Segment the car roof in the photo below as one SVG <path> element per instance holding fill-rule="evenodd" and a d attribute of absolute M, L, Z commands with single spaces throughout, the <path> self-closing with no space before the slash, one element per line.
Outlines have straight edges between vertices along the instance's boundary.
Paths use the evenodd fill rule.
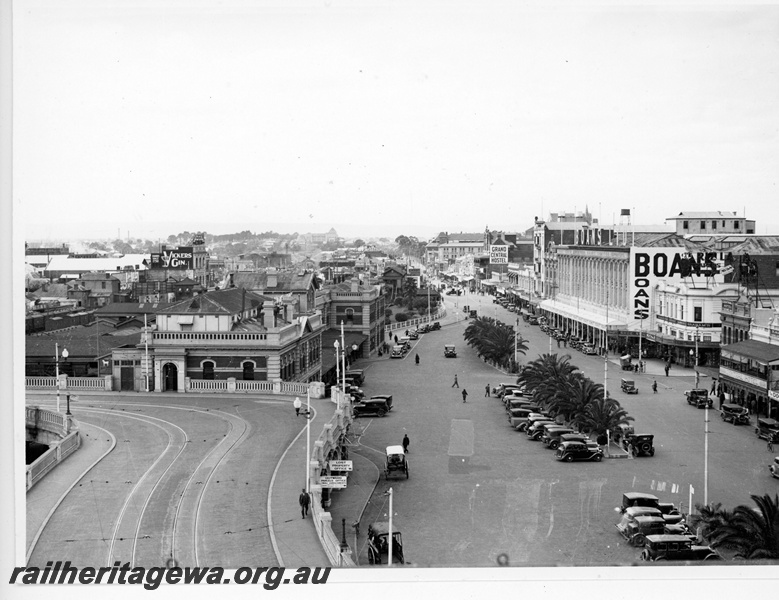
<path fill-rule="evenodd" d="M 375 522 L 370 525 L 370 528 L 376 533 L 380 535 L 383 534 L 387 534 L 389 531 L 389 523 L 386 521 L 381 521 L 379 522 Z M 399 533 L 399 531 L 393 523 L 393 533 Z"/>
<path fill-rule="evenodd" d="M 660 500 L 657 497 L 651 494 L 638 492 L 628 492 L 623 494 L 624 497 L 630 500 L 641 499 L 650 499 L 658 501 Z"/>
<path fill-rule="evenodd" d="M 769 426 L 779 425 L 779 421 L 775 419 L 769 418 L 758 418 L 758 422 Z"/>
<path fill-rule="evenodd" d="M 647 535 L 646 539 L 654 543 L 671 542 L 680 542 L 693 543 L 688 537 L 684 535 L 674 534 L 653 534 L 651 535 Z"/>
<path fill-rule="evenodd" d="M 741 406 L 737 404 L 730 403 L 726 403 L 721 406 L 722 409 L 733 410 L 737 410 L 742 411 L 747 410 L 746 408 Z"/>
<path fill-rule="evenodd" d="M 661 516 L 640 515 L 635 517 L 634 517 L 637 522 L 642 523 L 665 523 L 665 519 Z"/>
<path fill-rule="evenodd" d="M 659 508 L 652 507 L 648 507 L 634 506 L 635 507 L 630 507 L 625 510 L 625 514 L 629 514 L 635 516 L 661 516 L 662 514 Z"/>
<path fill-rule="evenodd" d="M 388 455 L 391 454 L 405 454 L 405 452 L 402 445 L 393 445 L 391 446 L 387 446 L 386 448 L 386 452 Z"/>

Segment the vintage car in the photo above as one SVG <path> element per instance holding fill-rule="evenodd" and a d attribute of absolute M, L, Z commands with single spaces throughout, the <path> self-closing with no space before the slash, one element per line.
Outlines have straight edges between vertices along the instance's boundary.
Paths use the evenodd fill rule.
<path fill-rule="evenodd" d="M 709 396 L 707 389 L 694 389 L 685 391 L 685 394 L 688 404 L 696 406 L 698 408 L 703 408 L 710 407 L 713 405 L 713 401 Z"/>
<path fill-rule="evenodd" d="M 529 428 L 527 433 L 531 440 L 536 441 L 540 441 L 546 433 L 548 429 L 563 427 L 553 419 L 550 422 L 542 424 L 538 422 L 534 423 L 533 427 L 530 430 Z"/>
<path fill-rule="evenodd" d="M 406 350 L 406 351 L 410 351 L 411 347 L 412 347 L 411 342 L 411 338 L 408 336 L 401 336 L 398 342 L 399 344 L 404 346 Z"/>
<path fill-rule="evenodd" d="M 389 523 L 385 521 L 372 523 L 369 527 L 367 536 L 368 546 L 368 558 L 369 564 L 382 564 L 382 555 L 389 554 Z M 392 532 L 392 559 L 388 557 L 388 561 L 404 564 L 404 556 L 401 532 L 393 525 Z"/>
<path fill-rule="evenodd" d="M 599 446 L 593 442 L 584 443 L 578 442 L 562 442 L 555 451 L 555 456 L 559 461 L 571 462 L 575 460 L 593 460 L 597 462 L 601 461 L 603 457 L 603 452 Z"/>
<path fill-rule="evenodd" d="M 653 442 L 654 434 L 638 434 L 632 433 L 624 436 L 624 440 L 629 446 L 634 457 L 643 456 L 654 456 L 655 452 Z"/>
<path fill-rule="evenodd" d="M 621 424 L 613 434 L 612 438 L 615 443 L 620 443 L 621 440 L 627 436 L 635 433 L 635 430 L 633 426 L 628 424 Z"/>
<path fill-rule="evenodd" d="M 387 405 L 389 411 L 391 411 L 393 406 L 393 395 L 379 394 L 381 395 L 373 395 L 369 398 L 372 400 L 383 400 Z"/>
<path fill-rule="evenodd" d="M 576 431 L 570 427 L 560 426 L 561 427 L 547 429 L 543 435 L 541 440 L 544 444 L 544 445 L 555 451 L 560 444 L 560 436 L 567 434 L 576 433 Z"/>
<path fill-rule="evenodd" d="M 472 309 L 468 311 L 468 314 L 470 318 L 477 318 L 477 310 L 473 309 Z"/>
<path fill-rule="evenodd" d="M 659 498 L 651 494 L 638 492 L 626 492 L 628 493 L 623 493 L 622 504 L 619 510 L 624 513 L 628 508 L 635 507 L 644 507 L 659 508 Z"/>
<path fill-rule="evenodd" d="M 632 356 L 629 354 L 625 354 L 620 357 L 620 363 L 622 371 L 633 371 L 634 369 L 632 362 Z"/>
<path fill-rule="evenodd" d="M 507 400 L 504 404 L 507 411 L 516 408 L 524 408 L 533 404 L 533 401 L 530 399 L 522 397 L 518 397 L 511 395 L 513 396 L 507 396 Z"/>
<path fill-rule="evenodd" d="M 644 549 L 641 554 L 641 559 L 645 561 L 676 560 L 684 561 L 703 560 L 720 560 L 721 558 L 710 546 L 695 545 L 689 536 L 668 534 L 651 534 L 644 537 Z"/>
<path fill-rule="evenodd" d="M 555 420 L 548 416 L 540 414 L 536 416 L 529 416 L 525 430 L 527 437 L 534 441 L 539 439 L 543 433 L 543 427 L 546 425 L 557 425 Z"/>
<path fill-rule="evenodd" d="M 448 358 L 452 358 L 457 356 L 456 351 L 456 347 L 453 345 L 445 345 L 444 350 L 444 356 Z"/>
<path fill-rule="evenodd" d="M 436 331 L 441 329 L 441 327 L 440 322 L 436 321 L 437 322 L 433 322 L 430 326 L 430 331 Z"/>
<path fill-rule="evenodd" d="M 773 477 L 779 479 L 779 456 L 778 456 L 774 458 L 773 464 L 769 465 L 769 470 L 772 476 Z"/>
<path fill-rule="evenodd" d="M 538 325 L 539 321 L 537 317 L 533 315 L 530 315 L 527 320 L 530 325 Z"/>
<path fill-rule="evenodd" d="M 402 358 L 406 355 L 406 350 L 405 346 L 401 345 L 394 345 L 391 351 L 390 358 Z"/>
<path fill-rule="evenodd" d="M 385 400 L 381 399 L 368 399 L 358 402 L 352 406 L 352 413 L 354 417 L 369 415 L 375 415 L 381 417 L 385 416 L 390 411 Z"/>
<path fill-rule="evenodd" d="M 358 401 L 364 398 L 365 394 L 363 390 L 351 384 L 347 383 L 345 388 L 345 392 L 351 396 L 353 400 L 357 400 Z"/>
<path fill-rule="evenodd" d="M 723 421 L 730 422 L 734 425 L 742 424 L 749 425 L 751 422 L 748 409 L 737 404 L 726 403 L 722 405 L 720 414 Z"/>
<path fill-rule="evenodd" d="M 550 442 L 550 448 L 555 449 L 563 442 L 573 442 L 586 443 L 591 441 L 588 435 L 583 433 L 568 433 L 559 435 L 557 439 Z"/>
<path fill-rule="evenodd" d="M 628 394 L 637 394 L 638 390 L 635 385 L 635 381 L 633 380 L 622 378 L 621 381 L 621 391 Z"/>
<path fill-rule="evenodd" d="M 386 447 L 386 456 L 384 472 L 385 478 L 389 478 L 389 473 L 395 471 L 404 473 L 407 479 L 409 478 L 409 467 L 406 455 L 402 445 L 395 445 Z"/>
<path fill-rule="evenodd" d="M 534 412 L 526 408 L 517 408 L 509 410 L 508 419 L 512 427 L 519 430 L 519 426 L 524 424 L 526 427 L 527 421 L 527 417 Z"/>
<path fill-rule="evenodd" d="M 417 331 L 417 334 L 424 334 L 430 331 L 430 326 L 427 324 L 422 324 L 417 327 L 416 333 Z"/>
<path fill-rule="evenodd" d="M 508 394 L 516 390 L 522 392 L 522 386 L 518 384 L 510 383 L 502 383 L 497 385 L 497 391 L 493 390 L 499 398 L 504 398 Z"/>
<path fill-rule="evenodd" d="M 364 384 L 365 380 L 365 371 L 362 369 L 351 369 L 346 371 L 346 375 L 347 379 L 350 378 L 354 379 L 355 384 L 359 386 Z"/>
<path fill-rule="evenodd" d="M 643 507 L 637 506 L 628 508 L 623 512 L 620 522 L 615 525 L 619 532 L 631 545 L 638 546 L 643 546 L 646 540 L 647 535 L 665 534 L 666 525 L 662 515 L 658 509 L 650 507 Z"/>
<path fill-rule="evenodd" d="M 779 441 L 779 421 L 771 418 L 758 418 L 755 432 L 758 438 L 775 441 Z"/>
<path fill-rule="evenodd" d="M 580 349 L 583 353 L 589 355 L 593 355 L 597 354 L 597 351 L 594 345 L 590 343 L 583 343 Z"/>
<path fill-rule="evenodd" d="M 528 428 L 536 422 L 540 421 L 549 422 L 554 421 L 549 416 L 540 412 L 536 411 L 528 414 L 526 418 L 520 421 L 514 428 L 518 431 L 524 431 L 526 432 Z"/>
<path fill-rule="evenodd" d="M 407 336 L 409 340 L 418 340 L 419 338 L 419 333 L 415 330 L 413 330 L 409 332 L 408 336 Z"/>

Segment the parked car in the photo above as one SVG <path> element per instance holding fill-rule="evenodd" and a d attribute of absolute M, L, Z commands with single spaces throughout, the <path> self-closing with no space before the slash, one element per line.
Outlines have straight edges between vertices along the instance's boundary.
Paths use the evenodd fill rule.
<path fill-rule="evenodd" d="M 628 394 L 637 394 L 638 390 L 635 385 L 635 381 L 633 380 L 623 378 L 621 381 L 621 391 Z"/>
<path fill-rule="evenodd" d="M 389 523 L 385 521 L 372 523 L 368 528 L 367 540 L 368 542 L 368 558 L 369 564 L 382 564 L 382 554 L 389 554 Z M 404 565 L 404 555 L 401 532 L 393 525 L 392 536 L 393 545 L 392 550 L 393 555 L 391 559 L 388 556 L 388 561 L 397 562 Z"/>
<path fill-rule="evenodd" d="M 407 336 L 409 340 L 417 340 L 419 339 L 419 335 L 417 331 L 415 330 L 413 330 L 409 332 L 408 336 Z"/>
<path fill-rule="evenodd" d="M 561 439 L 563 435 L 576 433 L 576 431 L 568 427 L 562 427 L 558 428 L 552 428 L 548 429 L 542 438 L 543 443 L 549 448 L 555 451 L 561 443 Z M 585 443 L 583 440 L 577 443 Z"/>
<path fill-rule="evenodd" d="M 430 327 L 430 331 L 436 331 L 441 329 L 441 327 L 440 322 L 436 321 L 437 322 L 433 322 Z"/>
<path fill-rule="evenodd" d="M 633 371 L 634 369 L 632 362 L 632 356 L 629 354 L 625 354 L 620 357 L 621 370 L 626 371 Z"/>
<path fill-rule="evenodd" d="M 597 354 L 597 351 L 594 345 L 590 343 L 586 343 L 581 345 L 581 351 L 585 354 L 589 355 L 593 355 Z"/>
<path fill-rule="evenodd" d="M 777 456 L 776 458 L 775 456 L 773 463 L 769 466 L 769 470 L 772 476 L 773 477 L 779 479 L 779 456 Z"/>
<path fill-rule="evenodd" d="M 635 430 L 633 426 L 628 424 L 622 424 L 618 426 L 617 431 L 613 434 L 613 439 L 615 443 L 619 443 L 624 438 L 635 433 Z"/>
<path fill-rule="evenodd" d="M 386 456 L 384 472 L 385 479 L 388 479 L 390 472 L 397 471 L 404 473 L 406 478 L 409 479 L 409 467 L 406 455 L 402 445 L 394 445 L 386 447 Z"/>
<path fill-rule="evenodd" d="M 645 561 L 676 560 L 690 561 L 697 560 L 721 560 L 721 556 L 709 546 L 697 545 L 686 535 L 652 534 L 645 536 L 644 549 L 641 554 L 641 559 Z"/>
<path fill-rule="evenodd" d="M 444 356 L 448 358 L 456 357 L 457 356 L 456 351 L 456 347 L 453 345 L 445 345 L 444 350 Z"/>
<path fill-rule="evenodd" d="M 406 350 L 407 351 L 408 351 L 412 348 L 411 342 L 411 338 L 408 336 L 401 336 L 399 339 L 398 343 L 405 346 Z"/>
<path fill-rule="evenodd" d="M 561 434 L 556 440 L 553 440 L 550 444 L 550 448 L 555 449 L 563 442 L 573 442 L 586 443 L 591 441 L 587 434 L 574 432 L 572 433 Z"/>
<path fill-rule="evenodd" d="M 726 403 L 722 405 L 720 414 L 723 421 L 730 422 L 734 425 L 742 424 L 749 425 L 751 422 L 748 409 L 737 404 Z"/>
<path fill-rule="evenodd" d="M 629 508 L 638 506 L 639 507 L 646 507 L 659 508 L 659 498 L 651 494 L 638 492 L 628 492 L 623 494 L 621 506 L 619 510 L 624 513 Z"/>
<path fill-rule="evenodd" d="M 364 384 L 365 380 L 365 371 L 362 369 L 351 369 L 346 371 L 346 377 L 354 380 L 356 385 L 360 386 Z"/>
<path fill-rule="evenodd" d="M 418 334 L 422 334 L 426 333 L 430 331 L 430 326 L 427 324 L 422 324 L 418 326 L 417 331 Z"/>
<path fill-rule="evenodd" d="M 779 421 L 771 418 L 758 418 L 755 432 L 758 437 L 759 438 L 767 440 L 771 439 L 775 441 L 779 441 Z"/>
<path fill-rule="evenodd" d="M 685 394 L 688 404 L 693 405 L 699 408 L 711 407 L 713 405 L 713 401 L 709 396 L 707 389 L 694 389 L 685 391 Z"/>
<path fill-rule="evenodd" d="M 632 449 L 632 453 L 634 457 L 643 456 L 654 456 L 655 450 L 653 444 L 654 435 L 642 433 L 640 434 L 631 433 L 624 436 L 625 441 L 629 444 Z"/>
<path fill-rule="evenodd" d="M 381 417 L 385 416 L 389 411 L 386 401 L 382 399 L 369 399 L 358 402 L 352 406 L 352 413 L 354 417 L 358 417 L 368 415 L 375 415 Z"/>
<path fill-rule="evenodd" d="M 401 345 L 394 345 L 391 351 L 390 358 L 402 358 L 406 355 L 406 350 L 405 346 Z"/>
<path fill-rule="evenodd" d="M 569 462 L 576 460 L 592 460 L 598 462 L 602 460 L 603 456 L 603 452 L 599 446 L 595 443 L 567 442 L 562 442 L 555 451 L 555 456 L 557 460 Z"/>
<path fill-rule="evenodd" d="M 393 406 L 393 395 L 380 394 L 382 395 L 372 395 L 369 400 L 383 400 L 387 405 L 389 411 L 391 411 Z"/>
<path fill-rule="evenodd" d="M 525 408 L 516 408 L 509 411 L 508 418 L 510 425 L 516 429 L 521 424 L 527 424 L 527 417 L 533 412 Z"/>
<path fill-rule="evenodd" d="M 548 428 L 561 427 L 555 420 L 551 419 L 548 422 L 544 423 L 535 422 L 527 431 L 528 435 L 532 441 L 540 441 Z"/>
<path fill-rule="evenodd" d="M 498 385 L 497 392 L 497 396 L 500 398 L 504 398 L 506 394 L 514 391 L 512 390 L 522 391 L 522 387 L 518 384 L 508 383 L 502 383 Z"/>
<path fill-rule="evenodd" d="M 642 547 L 645 543 L 647 535 L 661 535 L 665 533 L 665 521 L 658 509 L 651 507 L 634 506 L 628 508 L 623 512 L 619 523 L 615 525 L 621 535 L 632 545 Z"/>
<path fill-rule="evenodd" d="M 532 440 L 538 440 L 543 433 L 541 428 L 545 425 L 549 424 L 552 425 L 556 425 L 556 421 L 545 415 L 540 415 L 534 416 L 529 414 L 527 425 L 525 429 L 525 434 Z"/>

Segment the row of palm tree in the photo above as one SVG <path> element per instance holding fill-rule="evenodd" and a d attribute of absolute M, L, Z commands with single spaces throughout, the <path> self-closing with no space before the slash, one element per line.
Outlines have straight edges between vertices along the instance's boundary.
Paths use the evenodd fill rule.
<path fill-rule="evenodd" d="M 524 366 L 516 382 L 533 391 L 535 400 L 552 414 L 561 416 L 574 427 L 580 431 L 595 435 L 600 443 L 604 443 L 607 432 L 613 435 L 619 433 L 621 425 L 625 425 L 634 420 L 616 399 L 605 397 L 603 385 L 595 382 L 587 377 L 571 363 L 569 355 L 544 354 Z"/>
<path fill-rule="evenodd" d="M 515 362 L 515 351 L 524 355 L 528 349 L 527 341 L 515 332 L 514 327 L 493 318 L 481 316 L 473 319 L 465 329 L 464 338 L 467 344 L 475 349 L 479 357 L 491 362 L 510 372 L 517 372 L 518 368 Z"/>
<path fill-rule="evenodd" d="M 733 553 L 734 557 L 746 559 L 779 559 L 779 494 L 772 497 L 768 494 L 761 496 L 749 495 L 756 506 L 739 505 L 731 511 L 722 508 L 720 503 L 705 505 L 696 504 L 697 514 L 690 516 L 690 522 L 703 540 L 715 549 L 723 549 Z"/>

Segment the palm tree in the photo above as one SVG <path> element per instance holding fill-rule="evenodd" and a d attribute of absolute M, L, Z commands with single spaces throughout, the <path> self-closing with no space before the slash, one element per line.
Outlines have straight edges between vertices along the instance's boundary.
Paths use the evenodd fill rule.
<path fill-rule="evenodd" d="M 466 328 L 464 335 L 465 342 L 475 349 L 479 357 L 492 361 L 504 367 L 510 366 L 513 361 L 515 346 L 515 332 L 514 328 L 490 317 L 476 317 Z M 516 350 L 524 354 L 527 350 L 527 341 L 519 336 L 516 340 Z"/>
<path fill-rule="evenodd" d="M 714 503 L 706 505 L 696 504 L 695 507 L 697 513 L 690 516 L 690 525 L 697 533 L 700 538 L 708 543 L 713 532 L 719 529 L 727 523 L 731 522 L 733 518 L 733 513 L 722 509 L 721 503 Z"/>
<path fill-rule="evenodd" d="M 603 386 L 595 382 L 577 371 L 572 374 L 568 380 L 563 383 L 553 401 L 554 407 L 557 413 L 563 415 L 566 421 L 571 421 L 573 425 L 578 425 L 589 404 L 603 397 Z"/>
<path fill-rule="evenodd" d="M 761 496 L 749 495 L 758 508 L 742 505 L 737 506 L 731 514 L 721 510 L 718 518 L 710 520 L 707 524 L 709 528 L 708 538 L 712 547 L 722 547 L 735 550 L 735 557 L 750 559 L 779 559 L 779 494 L 772 497 L 768 494 Z"/>
<path fill-rule="evenodd" d="M 617 401 L 611 398 L 604 398 L 601 393 L 599 397 L 588 403 L 584 411 L 575 417 L 576 424 L 584 431 L 587 431 L 599 437 L 605 436 L 608 431 L 612 436 L 619 431 L 619 427 L 634 420 Z"/>
<path fill-rule="evenodd" d="M 403 286 L 403 300 L 405 304 L 409 309 L 413 308 L 413 304 L 417 297 L 417 284 L 415 279 L 409 277 L 404 280 Z"/>
<path fill-rule="evenodd" d="M 574 372 L 578 371 L 577 367 L 570 363 L 570 355 L 565 355 L 561 357 L 556 354 L 544 354 L 527 364 L 520 374 L 517 380 L 517 384 L 524 384 L 528 389 L 533 391 L 535 399 L 541 404 L 550 405 L 558 394 L 560 389 L 570 378 Z"/>

